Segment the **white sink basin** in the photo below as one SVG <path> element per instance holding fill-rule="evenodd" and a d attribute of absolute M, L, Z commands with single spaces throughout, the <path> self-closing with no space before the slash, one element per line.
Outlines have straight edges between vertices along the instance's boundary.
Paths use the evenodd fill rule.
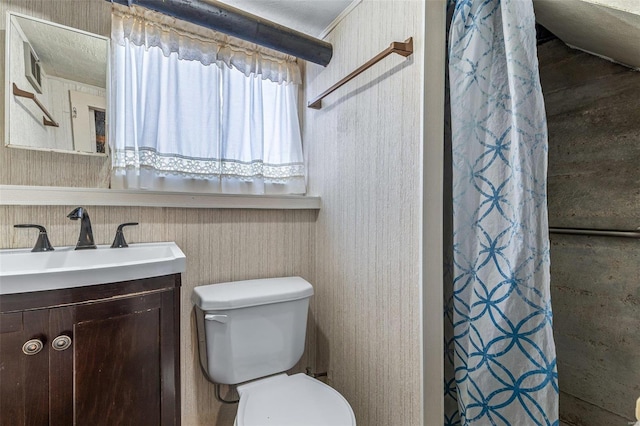
<path fill-rule="evenodd" d="M 150 243 L 132 244 L 125 248 L 112 249 L 107 245 L 100 246 L 96 249 L 75 250 L 75 247 L 60 247 L 51 252 L 32 252 L 28 249 L 18 249 L 0 250 L 0 295 L 85 286 L 146 278 L 184 272 L 186 267 L 185 255 L 174 242 L 162 242 L 160 243 Z"/>

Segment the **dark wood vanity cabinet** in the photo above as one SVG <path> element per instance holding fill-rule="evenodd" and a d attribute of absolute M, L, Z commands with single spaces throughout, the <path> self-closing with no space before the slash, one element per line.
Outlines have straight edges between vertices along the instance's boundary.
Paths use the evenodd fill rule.
<path fill-rule="evenodd" d="M 180 425 L 179 328 L 180 274 L 132 281 L 67 289 L 0 296 L 0 426 L 42 425 L 61 426 L 119 426 L 132 425 L 167 426 Z M 42 349 L 34 354 L 38 348 L 38 341 L 42 343 Z"/>

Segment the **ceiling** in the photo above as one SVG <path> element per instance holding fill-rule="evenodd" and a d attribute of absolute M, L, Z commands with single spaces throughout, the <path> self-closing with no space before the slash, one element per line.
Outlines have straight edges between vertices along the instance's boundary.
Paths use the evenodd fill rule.
<path fill-rule="evenodd" d="M 640 70 L 640 0 L 534 0 L 536 20 L 568 45 Z M 312 36 L 322 38 L 326 33 L 330 26 L 344 11 L 353 7 L 362 0 L 219 0 L 234 7 Z"/>
<path fill-rule="evenodd" d="M 320 39 L 323 34 L 342 12 L 360 2 L 362 0 L 220 0 L 221 2 L 284 26 Z"/>
<path fill-rule="evenodd" d="M 536 16 L 536 21 L 545 27 L 569 46 L 609 59 L 632 68 L 640 69 L 640 0 L 534 0 L 534 5 Z"/>
<path fill-rule="evenodd" d="M 39 59 L 42 67 L 49 76 L 54 76 L 99 87 L 106 88 L 106 82 L 108 42 L 105 38 L 96 36 L 87 36 L 87 33 L 82 32 L 57 25 L 50 24 L 40 21 L 14 15 L 15 22 L 17 22 Z"/>

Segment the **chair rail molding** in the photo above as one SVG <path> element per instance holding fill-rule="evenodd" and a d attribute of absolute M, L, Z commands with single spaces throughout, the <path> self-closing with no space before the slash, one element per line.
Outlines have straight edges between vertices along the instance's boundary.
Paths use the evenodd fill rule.
<path fill-rule="evenodd" d="M 52 205 L 82 205 L 105 206 L 193 208 L 250 209 L 321 209 L 321 197 L 297 195 L 254 195 L 232 194 L 184 193 L 135 190 L 117 190 L 102 188 L 87 188 L 9 185 L 0 185 L 0 205 L 37 205 L 41 206 Z"/>

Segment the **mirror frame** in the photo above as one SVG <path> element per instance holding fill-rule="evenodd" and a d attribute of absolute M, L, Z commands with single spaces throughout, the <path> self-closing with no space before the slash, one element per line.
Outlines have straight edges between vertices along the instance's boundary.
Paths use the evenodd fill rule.
<path fill-rule="evenodd" d="M 110 157 L 109 138 L 109 111 L 111 92 L 111 39 L 107 37 L 50 21 L 34 17 L 26 14 L 9 11 L 6 11 L 6 17 L 5 46 L 5 79 L 4 83 L 5 91 L 5 111 L 4 115 L 5 123 L 4 146 L 8 148 L 60 153 L 67 154 L 100 157 Z M 10 50 L 12 17 L 16 17 L 25 19 L 71 31 L 105 41 L 107 46 L 106 69 L 106 101 L 107 107 L 105 113 L 105 153 L 98 153 L 59 149 L 53 148 L 45 148 L 11 144 L 10 133 L 10 109 L 13 93 L 11 81 L 10 66 Z"/>

